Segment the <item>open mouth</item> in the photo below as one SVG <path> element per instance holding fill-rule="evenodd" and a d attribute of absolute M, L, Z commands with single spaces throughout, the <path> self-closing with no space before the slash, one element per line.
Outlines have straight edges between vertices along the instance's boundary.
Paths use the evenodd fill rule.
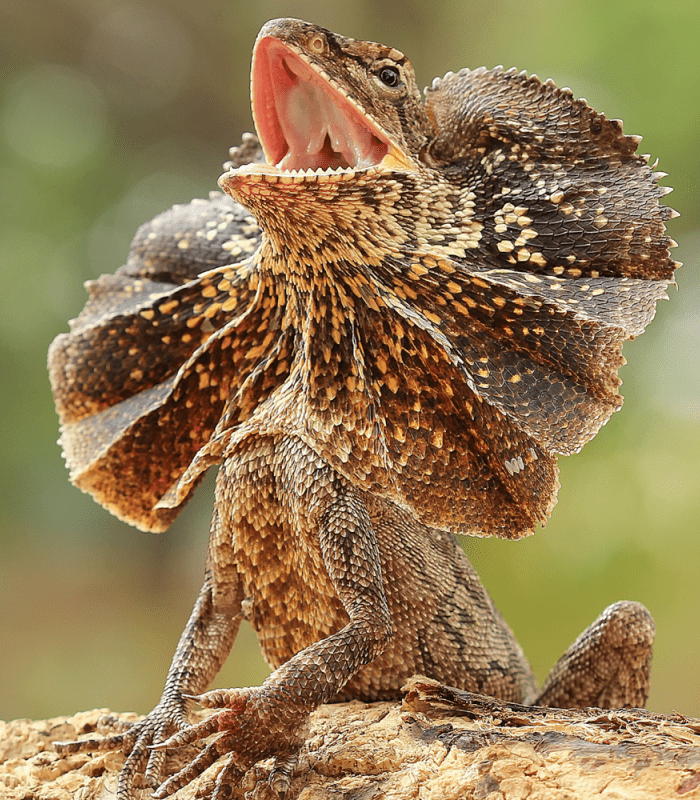
<path fill-rule="evenodd" d="M 252 73 L 252 103 L 256 126 L 268 163 L 284 171 L 312 170 L 363 169 L 378 165 L 395 148 L 388 139 L 343 93 L 321 77 L 307 62 L 290 47 L 273 37 L 265 37 L 256 44 Z"/>

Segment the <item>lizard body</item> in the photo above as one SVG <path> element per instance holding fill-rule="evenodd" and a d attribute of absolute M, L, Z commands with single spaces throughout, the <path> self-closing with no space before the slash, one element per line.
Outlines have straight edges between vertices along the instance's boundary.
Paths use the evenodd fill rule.
<path fill-rule="evenodd" d="M 260 759 L 276 756 L 270 785 L 284 791 L 311 710 L 335 698 L 394 698 L 407 677 L 418 672 L 459 687 L 509 700 L 555 705 L 643 705 L 647 692 L 654 621 L 639 603 L 618 603 L 606 610 L 567 652 L 539 693 L 525 656 L 451 534 L 519 538 L 547 519 L 558 489 L 556 455 L 577 452 L 622 404 L 617 391 L 622 342 L 643 332 L 674 273 L 663 223 L 672 213 L 657 202 L 665 191 L 636 149 L 638 140 L 564 91 L 512 71 L 464 70 L 435 81 L 422 101 L 408 60 L 394 48 L 345 38 L 299 20 L 274 20 L 263 27 L 254 50 L 252 99 L 260 141 L 247 136 L 219 183 L 227 194 L 175 208 L 138 229 L 126 266 L 90 285 L 90 301 L 71 329 L 51 345 L 50 370 L 72 480 L 113 512 L 145 530 L 165 530 L 210 465 L 220 465 L 204 585 L 177 649 L 160 703 L 140 724 L 105 739 L 60 745 L 67 750 L 125 748 L 130 754 L 120 777 L 119 800 L 133 797 L 139 774 L 164 798 L 225 756 L 213 789 L 214 798 Z M 250 620 L 273 672 L 262 686 L 203 694 L 230 650 L 243 616 Z M 161 785 L 166 749 L 218 733 L 186 769 Z M 187 726 L 190 696 L 222 710 L 198 726 Z"/>

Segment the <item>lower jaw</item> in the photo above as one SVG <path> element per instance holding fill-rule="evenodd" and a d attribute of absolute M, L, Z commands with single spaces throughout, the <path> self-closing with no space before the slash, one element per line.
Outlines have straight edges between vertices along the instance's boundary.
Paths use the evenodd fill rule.
<path fill-rule="evenodd" d="M 365 170 L 347 170 L 324 173 L 311 172 L 291 174 L 266 165 L 245 166 L 222 175 L 218 183 L 224 191 L 249 210 L 264 232 L 265 253 L 269 245 L 276 254 L 305 262 L 314 252 L 320 260 L 343 258 L 353 263 L 367 262 L 366 241 L 369 228 L 373 231 L 372 238 L 386 242 L 397 235 L 395 219 L 389 226 L 378 217 L 377 203 L 386 203 L 388 208 L 396 203 L 398 172 L 387 168 L 384 163 Z"/>
<path fill-rule="evenodd" d="M 280 183 L 285 184 L 317 182 L 322 183 L 332 183 L 343 182 L 362 175 L 369 176 L 382 172 L 409 172 L 415 170 L 415 165 L 400 151 L 392 148 L 377 165 L 340 168 L 311 168 L 294 170 L 282 169 L 277 166 L 264 163 L 253 163 L 245 165 L 222 175 L 219 179 L 219 185 L 223 191 L 235 196 L 243 183 L 254 184 L 262 182 L 272 184 Z"/>

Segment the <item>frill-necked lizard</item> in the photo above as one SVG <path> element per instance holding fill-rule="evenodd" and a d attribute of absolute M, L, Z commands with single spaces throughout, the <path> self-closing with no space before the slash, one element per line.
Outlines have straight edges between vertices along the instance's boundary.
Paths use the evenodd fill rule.
<path fill-rule="evenodd" d="M 219 183 L 226 193 L 174 208 L 138 229 L 126 266 L 88 285 L 91 298 L 69 333 L 57 337 L 50 351 L 50 370 L 71 479 L 119 517 L 147 531 L 165 530 L 209 466 L 220 464 L 205 581 L 173 660 L 161 701 L 146 719 L 109 738 L 62 745 L 69 750 L 129 750 L 117 797 L 130 799 L 143 771 L 151 788 L 162 781 L 166 749 L 219 733 L 189 766 L 160 786 L 155 797 L 168 796 L 223 756 L 214 795 L 261 759 L 275 756 L 270 785 L 284 790 L 311 711 L 330 699 L 392 699 L 412 673 L 500 698 L 556 706 L 641 706 L 646 700 L 654 625 L 648 612 L 635 602 L 612 605 L 569 649 L 538 693 L 528 662 L 451 534 L 519 538 L 547 519 L 558 489 L 556 455 L 577 452 L 622 404 L 618 391 L 622 342 L 643 332 L 674 274 L 663 224 L 673 213 L 657 201 L 667 192 L 636 149 L 639 141 L 565 90 L 512 70 L 463 70 L 435 80 L 422 101 L 409 61 L 396 49 L 339 36 L 299 20 L 276 20 L 264 25 L 254 48 L 251 97 L 259 140 L 247 135 Z M 188 728 L 188 707 L 210 683 L 232 646 L 242 616 L 250 620 L 273 672 L 260 687 L 210 692 L 198 702 L 222 709 L 203 723 Z"/>

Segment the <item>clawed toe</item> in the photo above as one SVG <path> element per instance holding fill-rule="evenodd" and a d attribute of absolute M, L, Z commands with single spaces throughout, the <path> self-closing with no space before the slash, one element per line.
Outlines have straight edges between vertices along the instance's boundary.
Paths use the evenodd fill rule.
<path fill-rule="evenodd" d="M 145 784 L 152 789 L 156 789 L 161 785 L 165 768 L 168 747 L 184 745 L 195 739 L 205 737 L 216 731 L 215 722 L 210 730 L 207 726 L 207 721 L 191 729 L 186 724 L 186 718 L 180 709 L 166 709 L 158 708 L 145 718 L 135 723 L 123 723 L 115 717 L 103 716 L 98 723 L 98 729 L 120 730 L 120 732 L 100 738 L 95 738 L 66 742 L 53 742 L 56 751 L 62 754 L 89 753 L 123 750 L 128 754 L 119 776 L 117 791 L 117 800 L 131 800 L 135 787 Z M 178 742 L 178 732 L 184 734 Z"/>
<path fill-rule="evenodd" d="M 126 733 L 133 729 L 136 723 L 132 721 L 125 721 L 111 714 L 105 714 L 100 717 L 97 722 L 97 729 L 101 734 L 109 736 Z"/>
<path fill-rule="evenodd" d="M 99 739 L 88 739 L 72 741 L 55 741 L 52 743 L 55 750 L 62 755 L 79 753 L 80 752 L 100 752 L 130 748 L 136 740 L 136 734 L 125 733 L 121 733 Z"/>
<path fill-rule="evenodd" d="M 196 724 L 189 726 L 177 732 L 165 740 L 151 746 L 152 750 L 164 750 L 170 748 L 175 748 L 184 746 L 200 739 L 204 739 L 217 732 L 219 728 L 217 719 L 218 715 L 214 715 Z"/>
<path fill-rule="evenodd" d="M 204 748 L 195 759 L 161 785 L 153 795 L 156 800 L 160 800 L 171 795 L 198 777 L 221 756 L 228 753 L 229 757 L 224 770 L 228 769 L 230 765 L 235 763 L 236 754 L 231 752 L 235 738 L 231 735 L 226 734 L 220 736 Z"/>
<path fill-rule="evenodd" d="M 194 701 L 204 708 L 218 709 L 226 707 L 238 710 L 245 708 L 247 696 L 245 690 L 237 689 L 218 689 L 198 695 L 182 695 L 185 697 Z"/>

